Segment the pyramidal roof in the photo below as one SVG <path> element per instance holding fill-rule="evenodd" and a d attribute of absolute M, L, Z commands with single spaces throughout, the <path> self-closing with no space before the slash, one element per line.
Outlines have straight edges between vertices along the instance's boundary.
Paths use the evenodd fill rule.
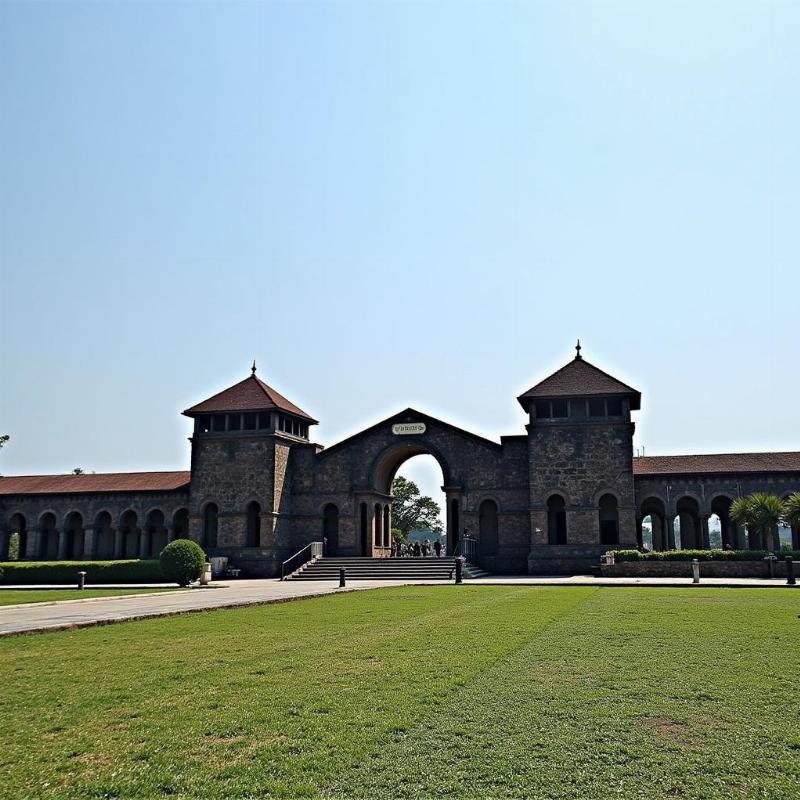
<path fill-rule="evenodd" d="M 192 416 L 206 413 L 223 412 L 280 410 L 306 420 L 312 424 L 317 424 L 317 421 L 274 389 L 269 386 L 256 376 L 254 365 L 252 373 L 249 377 L 201 402 L 184 411 L 183 415 Z"/>
<path fill-rule="evenodd" d="M 528 401 L 534 399 L 591 396 L 619 395 L 631 397 L 631 410 L 639 410 L 641 401 L 641 392 L 622 382 L 585 360 L 580 354 L 580 344 L 578 344 L 576 355 L 574 359 L 518 397 L 518 400 L 527 411 Z"/>

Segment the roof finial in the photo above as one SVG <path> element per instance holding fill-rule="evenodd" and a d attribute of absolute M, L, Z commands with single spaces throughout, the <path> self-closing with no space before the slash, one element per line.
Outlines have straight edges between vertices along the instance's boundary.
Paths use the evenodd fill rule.
<path fill-rule="evenodd" d="M 252 375 L 255 376 L 256 370 L 256 362 L 254 358 L 253 364 L 251 370 Z"/>
<path fill-rule="evenodd" d="M 577 340 L 576 349 L 576 354 L 575 359 L 581 361 L 582 357 L 580 352 L 582 348 L 581 349 L 580 339 Z"/>

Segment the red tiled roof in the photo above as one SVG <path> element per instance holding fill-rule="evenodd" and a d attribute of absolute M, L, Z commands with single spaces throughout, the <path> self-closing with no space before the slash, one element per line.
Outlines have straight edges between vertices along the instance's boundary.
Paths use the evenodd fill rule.
<path fill-rule="evenodd" d="M 641 395 L 639 391 L 625 384 L 578 356 L 561 368 L 518 397 L 518 401 L 526 408 L 526 400 L 543 398 L 609 395 L 627 395 L 631 397 L 631 407 L 634 411 L 640 408 Z"/>
<path fill-rule="evenodd" d="M 39 494 L 61 494 L 174 491 L 188 486 L 192 474 L 187 471 L 172 471 L 170 472 L 145 472 L 67 475 L 48 475 L 0 477 L 0 495 Z"/>
<path fill-rule="evenodd" d="M 751 473 L 800 472 L 800 452 L 775 452 L 773 453 L 749 453 L 661 456 L 645 456 L 633 458 L 633 473 L 638 476 L 709 473 Z"/>
<path fill-rule="evenodd" d="M 302 418 L 313 424 L 318 424 L 312 417 L 266 384 L 254 374 L 247 378 L 192 407 L 183 412 L 186 416 L 193 416 L 204 413 L 246 411 L 261 411 L 278 409 Z"/>

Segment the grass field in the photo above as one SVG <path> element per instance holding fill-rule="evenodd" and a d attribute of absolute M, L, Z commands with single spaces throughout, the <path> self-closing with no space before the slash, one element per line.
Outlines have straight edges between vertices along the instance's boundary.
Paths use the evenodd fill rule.
<path fill-rule="evenodd" d="M 47 589 L 43 590 L 31 589 L 0 589 L 0 606 L 16 604 L 40 602 L 50 602 L 64 600 L 86 599 L 91 598 L 151 593 L 167 591 L 173 591 L 172 589 L 158 588 L 130 589 L 110 589 Z"/>
<path fill-rule="evenodd" d="M 383 798 L 658 798 L 799 797 L 800 785 L 800 594 L 788 589 L 763 590 L 449 586 L 381 589 L 278 604 L 0 640 L 0 796 L 19 798 L 296 797 Z"/>

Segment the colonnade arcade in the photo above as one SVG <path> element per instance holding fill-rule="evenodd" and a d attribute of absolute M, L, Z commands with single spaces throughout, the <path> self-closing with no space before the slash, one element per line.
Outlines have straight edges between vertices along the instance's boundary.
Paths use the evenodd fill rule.
<path fill-rule="evenodd" d="M 651 543 L 652 550 L 693 549 L 708 549 L 714 546 L 726 549 L 749 549 L 758 550 L 779 548 L 778 531 L 774 532 L 773 542 L 762 542 L 760 532 L 750 531 L 730 517 L 730 507 L 734 499 L 726 495 L 717 495 L 705 502 L 692 495 L 683 495 L 667 506 L 663 499 L 653 496 L 647 498 L 640 504 L 637 525 L 638 544 L 641 548 L 645 542 L 646 527 L 649 523 L 652 538 Z M 796 528 L 792 532 L 793 547 L 800 547 L 800 529 Z M 718 530 L 719 535 L 712 538 L 712 533 Z"/>
<path fill-rule="evenodd" d="M 36 519 L 30 519 L 22 512 L 11 513 L 5 531 L 0 531 L 0 560 L 7 560 L 10 554 L 18 560 L 76 560 L 142 558 L 156 558 L 167 543 L 177 538 L 189 538 L 189 514 L 186 508 L 177 509 L 169 518 L 162 509 L 154 508 L 143 514 L 129 508 L 116 518 L 108 511 L 101 511 L 89 520 L 80 511 L 74 510 L 60 517 L 53 511 L 42 512 Z"/>

